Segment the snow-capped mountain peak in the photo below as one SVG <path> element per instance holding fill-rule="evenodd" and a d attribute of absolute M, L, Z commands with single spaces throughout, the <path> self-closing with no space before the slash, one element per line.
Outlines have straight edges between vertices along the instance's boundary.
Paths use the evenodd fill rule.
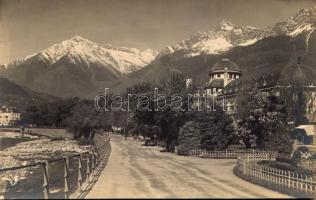
<path fill-rule="evenodd" d="M 69 61 L 75 64 L 79 62 L 84 63 L 89 66 L 95 64 L 116 70 L 123 74 L 126 74 L 141 68 L 149 64 L 155 58 L 157 54 L 154 50 L 148 49 L 144 51 L 141 51 L 135 48 L 122 47 L 116 48 L 109 44 L 102 46 L 78 35 L 77 35 L 67 40 L 60 42 L 62 43 L 55 44 L 37 54 L 27 57 L 28 59 L 37 56 L 42 60 L 48 65 L 52 65 L 64 57 L 67 57 Z M 27 59 L 20 59 L 19 63 L 25 62 Z M 9 66 L 17 63 L 17 61 L 13 61 Z"/>
<path fill-rule="evenodd" d="M 249 46 L 264 38 L 271 36 L 272 37 L 280 35 L 284 35 L 292 37 L 295 37 L 300 34 L 306 34 L 306 44 L 308 47 L 308 40 L 310 36 L 316 29 L 316 6 L 312 8 L 300 10 L 296 15 L 283 22 L 276 23 L 272 28 L 268 27 L 263 29 L 247 25 L 243 26 L 236 25 L 229 21 L 224 20 L 218 23 L 218 24 L 214 29 L 207 32 L 199 32 L 190 36 L 189 38 L 181 41 L 174 45 L 167 46 L 160 54 L 160 56 L 177 53 L 178 56 L 189 57 L 197 56 L 203 53 L 210 54 L 219 54 L 227 51 L 237 46 Z"/>
<path fill-rule="evenodd" d="M 294 37 L 302 33 L 313 31 L 314 31 L 316 22 L 316 7 L 312 7 L 314 8 L 306 9 L 301 9 L 295 16 L 291 17 L 286 21 L 278 23 L 272 29 L 276 35 L 282 34 Z"/>
<path fill-rule="evenodd" d="M 164 55 L 172 53 L 178 51 L 184 52 L 182 56 L 189 57 L 196 56 L 202 53 L 211 54 L 219 54 L 224 52 L 236 46 L 244 46 L 249 45 L 254 43 L 258 40 L 265 36 L 265 30 L 258 28 L 246 26 L 244 27 L 238 26 L 229 21 L 221 21 L 214 30 L 211 30 L 207 32 L 199 32 L 191 36 L 189 39 L 183 40 L 175 45 L 169 46 L 162 51 L 159 55 Z"/>
<path fill-rule="evenodd" d="M 235 28 L 235 26 L 232 22 L 224 20 L 222 20 L 218 25 L 220 30 L 229 31 Z"/>

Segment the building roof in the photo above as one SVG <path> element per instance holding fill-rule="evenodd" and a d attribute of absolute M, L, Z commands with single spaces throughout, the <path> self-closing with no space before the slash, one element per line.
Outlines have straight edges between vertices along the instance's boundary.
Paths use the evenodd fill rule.
<path fill-rule="evenodd" d="M 237 79 L 230 82 L 230 83 L 225 86 L 223 90 L 218 93 L 218 96 L 222 95 L 226 95 L 235 94 L 239 91 L 241 86 L 241 82 L 240 79 Z"/>
<path fill-rule="evenodd" d="M 224 70 L 226 68 L 229 70 L 239 71 L 241 72 L 240 68 L 239 67 L 236 63 L 233 62 L 228 59 L 222 59 L 220 60 L 212 66 L 211 71 L 220 70 Z"/>
<path fill-rule="evenodd" d="M 277 85 L 285 86 L 290 85 L 293 81 L 298 82 L 305 86 L 314 85 L 316 85 L 316 78 L 315 80 L 316 75 L 315 70 L 313 70 L 308 66 L 304 64 L 293 64 L 293 63 L 283 68 L 285 69 L 283 69 L 281 72 L 279 80 L 277 81 Z"/>
<path fill-rule="evenodd" d="M 224 80 L 222 79 L 215 79 L 213 80 L 208 84 L 207 85 L 205 88 L 205 89 L 216 88 L 224 88 Z"/>

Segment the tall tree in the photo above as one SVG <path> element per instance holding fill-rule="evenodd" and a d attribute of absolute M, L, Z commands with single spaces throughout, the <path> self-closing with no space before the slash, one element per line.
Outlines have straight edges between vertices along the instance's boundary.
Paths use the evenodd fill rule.
<path fill-rule="evenodd" d="M 238 133 L 241 139 L 246 146 L 247 147 L 254 147 L 275 150 L 280 153 L 284 153 L 289 154 L 292 148 L 292 143 L 290 139 L 288 124 L 286 119 L 287 113 L 286 107 L 283 101 L 278 97 L 270 94 L 266 92 L 261 92 L 256 89 L 251 90 L 246 97 L 241 97 L 242 101 L 239 101 L 238 107 L 243 106 L 243 113 L 239 117 L 239 126 Z"/>
<path fill-rule="evenodd" d="M 207 111 L 197 112 L 196 114 L 196 118 L 194 119 L 199 125 L 201 133 L 201 146 L 203 149 L 210 150 L 217 150 L 226 149 L 228 146 L 233 140 L 234 136 L 234 132 L 233 121 L 231 117 L 225 113 L 222 109 L 219 108 L 215 110 L 217 111 Z"/>

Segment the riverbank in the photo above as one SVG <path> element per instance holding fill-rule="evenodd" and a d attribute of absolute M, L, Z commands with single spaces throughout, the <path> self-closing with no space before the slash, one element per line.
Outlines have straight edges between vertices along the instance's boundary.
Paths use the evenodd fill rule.
<path fill-rule="evenodd" d="M 76 153 L 84 152 L 90 149 L 91 145 L 82 146 L 77 143 L 77 141 L 69 139 L 69 137 L 64 138 L 60 137 L 64 131 L 60 129 L 53 134 L 53 129 L 48 129 L 50 130 L 43 135 L 47 135 L 43 137 L 25 134 L 26 139 L 30 135 L 29 141 L 20 141 L 13 146 L 7 147 L 0 151 L 0 169 L 13 167 L 27 165 L 32 163 L 41 162 L 45 160 L 60 158 L 69 155 Z M 33 186 L 33 183 L 27 183 L 26 178 L 32 176 L 32 174 L 37 173 L 38 169 L 32 168 L 26 168 L 12 171 L 8 171 L 0 173 L 0 199 L 4 198 L 4 194 L 10 192 L 14 187 L 14 192 L 22 188 L 30 190 Z M 8 139 L 13 139 L 20 140 L 20 133 L 16 132 L 0 132 L 3 142 Z M 44 132 L 44 129 L 36 129 L 36 132 Z M 52 135 L 54 137 L 47 137 Z"/>
<path fill-rule="evenodd" d="M 25 133 L 28 134 L 38 136 L 45 136 L 51 138 L 60 138 L 69 139 L 73 139 L 73 135 L 70 133 L 69 133 L 64 129 L 45 128 L 27 128 L 26 126 L 25 131 Z M 2 132 L 11 132 L 20 133 L 20 128 L 0 128 L 0 134 L 2 134 Z"/>

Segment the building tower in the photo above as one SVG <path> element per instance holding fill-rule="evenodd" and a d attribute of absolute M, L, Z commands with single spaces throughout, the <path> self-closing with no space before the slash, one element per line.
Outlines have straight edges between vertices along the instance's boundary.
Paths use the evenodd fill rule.
<path fill-rule="evenodd" d="M 211 95 L 215 95 L 215 96 L 227 85 L 232 81 L 238 79 L 242 74 L 242 73 L 238 65 L 228 59 L 221 59 L 221 60 L 214 64 L 209 72 L 209 81 L 207 85 L 205 87 L 206 93 L 211 96 Z"/>

